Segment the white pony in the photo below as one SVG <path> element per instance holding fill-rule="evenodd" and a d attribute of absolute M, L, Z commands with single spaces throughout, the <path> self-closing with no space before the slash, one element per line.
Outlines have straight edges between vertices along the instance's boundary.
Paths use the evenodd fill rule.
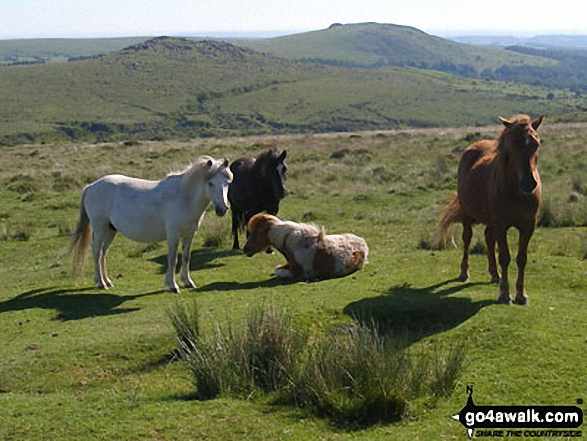
<path fill-rule="evenodd" d="M 180 292 L 174 276 L 177 259 L 177 247 L 182 239 L 182 258 L 180 278 L 186 288 L 196 288 L 189 274 L 191 246 L 193 238 L 203 219 L 206 208 L 212 201 L 217 216 L 223 216 L 228 210 L 227 193 L 232 177 L 227 161 L 217 161 L 208 156 L 202 156 L 183 172 L 168 175 L 164 180 L 153 181 L 118 175 L 105 176 L 84 188 L 81 198 L 80 218 L 67 251 L 74 254 L 74 267 L 83 264 L 93 232 L 92 246 L 95 269 L 94 281 L 100 289 L 108 289 L 114 285 L 106 274 L 105 259 L 108 249 L 118 232 L 129 239 L 140 242 L 155 243 L 166 239 L 168 247 L 168 264 L 165 281 L 166 288 L 172 292 Z"/>
<path fill-rule="evenodd" d="M 271 246 L 280 252 L 286 259 L 286 264 L 276 267 L 276 276 L 280 278 L 287 278 L 311 280 L 346 276 L 362 268 L 367 263 L 368 255 L 368 247 L 364 239 L 353 234 L 348 234 L 327 235 L 324 230 L 310 224 L 282 221 L 274 216 L 266 214 L 257 214 L 251 218 L 248 224 L 249 236 L 243 249 L 247 256 L 251 257 Z"/>

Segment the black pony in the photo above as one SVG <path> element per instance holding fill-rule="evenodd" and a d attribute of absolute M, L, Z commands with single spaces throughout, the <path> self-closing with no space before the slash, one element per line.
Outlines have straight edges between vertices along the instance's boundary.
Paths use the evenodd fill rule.
<path fill-rule="evenodd" d="M 278 212 L 280 201 L 285 197 L 286 193 L 284 186 L 285 174 L 287 169 L 285 165 L 286 150 L 280 154 L 275 146 L 260 154 L 256 159 L 250 158 L 242 158 L 235 161 L 229 166 L 233 174 L 233 180 L 228 189 L 228 197 L 232 213 L 232 233 L 234 237 L 233 249 L 239 249 L 239 230 L 246 227 L 251 217 L 264 211 L 275 216 Z"/>

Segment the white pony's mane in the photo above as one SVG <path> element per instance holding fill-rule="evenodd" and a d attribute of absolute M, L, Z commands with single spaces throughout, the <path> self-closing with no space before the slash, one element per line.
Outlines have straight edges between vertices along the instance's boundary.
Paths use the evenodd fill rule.
<path fill-rule="evenodd" d="M 320 228 L 313 224 L 297 223 L 286 221 L 281 221 L 273 224 L 269 233 L 270 239 L 275 245 L 284 247 L 290 249 L 303 245 L 305 240 L 309 238 L 315 238 L 325 234 L 324 228 Z"/>
<path fill-rule="evenodd" d="M 182 170 L 169 173 L 167 177 L 178 176 L 182 176 L 182 181 L 191 182 L 195 179 L 203 181 L 206 181 L 216 175 L 223 165 L 223 160 L 216 160 L 210 156 L 204 155 L 196 159 L 193 163 Z M 225 167 L 224 173 L 228 176 L 230 173 L 229 167 Z M 212 161 L 212 167 L 208 166 L 209 161 Z"/>

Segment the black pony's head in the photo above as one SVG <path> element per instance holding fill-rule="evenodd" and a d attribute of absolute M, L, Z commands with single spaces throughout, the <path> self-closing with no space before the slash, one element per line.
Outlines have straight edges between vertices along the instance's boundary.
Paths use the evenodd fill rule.
<path fill-rule="evenodd" d="M 279 200 L 283 199 L 287 192 L 285 188 L 285 183 L 287 167 L 285 164 L 285 159 L 287 154 L 286 149 L 279 154 L 276 145 L 263 153 L 255 160 L 255 168 L 258 174 L 257 176 L 262 180 L 265 187 L 271 191 L 273 197 Z"/>

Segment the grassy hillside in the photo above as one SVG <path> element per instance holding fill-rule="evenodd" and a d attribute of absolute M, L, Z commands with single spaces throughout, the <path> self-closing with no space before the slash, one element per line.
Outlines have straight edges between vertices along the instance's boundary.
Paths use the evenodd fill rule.
<path fill-rule="evenodd" d="M 247 49 L 221 42 L 158 38 L 96 59 L 34 66 L 15 66 L 0 68 L 0 143 L 8 144 L 62 140 L 98 141 L 278 133 L 303 133 L 384 129 L 412 126 L 482 125 L 492 123 L 498 114 L 524 113 L 556 115 L 584 108 L 584 98 L 561 90 L 489 81 L 476 81 L 428 70 L 384 68 L 376 69 L 346 69 L 275 58 Z"/>
<path fill-rule="evenodd" d="M 411 67 L 434 70 L 466 77 L 507 81 L 521 84 L 540 85 L 554 89 L 568 88 L 582 95 L 587 91 L 587 78 L 585 74 L 585 51 L 578 49 L 571 51 L 541 43 L 550 40 L 537 38 L 526 48 L 518 49 L 510 47 L 505 50 L 459 43 L 427 34 L 415 28 L 388 24 L 365 23 L 348 25 L 332 25 L 330 29 L 275 38 L 241 41 L 236 43 L 264 52 L 289 59 L 310 60 L 323 64 L 350 67 L 378 67 L 382 66 Z M 582 39 L 569 37 L 569 40 L 581 45 Z M 565 37 L 550 39 L 564 42 Z M 539 46 L 541 50 L 530 50 Z M 549 46 L 551 50 L 542 50 Z"/>
<path fill-rule="evenodd" d="M 43 39 L 26 39 L 0 40 L 0 65 L 4 64 L 8 64 L 32 62 L 41 62 L 64 61 L 74 58 L 91 57 L 120 50 L 126 47 L 140 43 L 148 39 L 148 37 L 125 37 L 123 38 L 70 39 L 51 38 Z"/>
<path fill-rule="evenodd" d="M 305 59 L 330 64 L 359 67 L 396 66 L 412 66 L 446 71 L 452 69 L 456 73 L 467 74 L 468 69 L 470 76 L 474 76 L 473 71 L 478 74 L 486 70 L 494 70 L 504 65 L 513 66 L 525 65 L 532 66 L 545 66 L 555 64 L 550 60 L 538 57 L 522 56 L 508 52 L 458 43 L 427 34 L 415 28 L 388 24 L 364 23 L 348 25 L 333 25 L 329 29 L 280 37 L 238 42 L 256 50 L 269 53 L 276 56 L 293 59 Z"/>
<path fill-rule="evenodd" d="M 411 440 L 466 439 L 465 429 L 450 417 L 466 404 L 466 385 L 474 385 L 477 405 L 574 405 L 587 391 L 587 369 L 584 361 L 586 310 L 581 307 L 587 288 L 587 127 L 583 125 L 557 125 L 546 119 L 539 131 L 543 141 L 539 163 L 552 227 L 539 227 L 531 242 L 526 281 L 531 304 L 527 307 L 497 305 L 497 286 L 490 284 L 483 254 L 471 255 L 471 283 L 464 284 L 453 281 L 459 272 L 460 250 L 428 250 L 442 205 L 456 187 L 456 169 L 460 152 L 472 141 L 497 135 L 499 125 L 483 128 L 405 130 L 382 133 L 211 139 L 176 142 L 29 145 L 3 148 L 0 159 L 0 329 L 3 339 L 0 379 L 0 438 L 16 440 L 43 439 L 77 440 L 82 439 L 199 439 L 256 440 L 301 439 Z M 199 288 L 176 296 L 162 291 L 165 265 L 165 245 L 147 246 L 116 238 L 107 263 L 117 286 L 108 292 L 93 289 L 91 265 L 79 278 L 71 279 L 70 264 L 61 255 L 78 215 L 79 196 L 82 186 L 106 173 L 122 173 L 156 179 L 204 154 L 233 159 L 258 153 L 274 142 L 288 151 L 288 194 L 279 213 L 284 219 L 312 221 L 333 233 L 352 232 L 364 236 L 370 248 L 368 267 L 350 277 L 313 283 L 280 283 L 270 278 L 274 267 L 283 261 L 280 255 L 260 255 L 250 258 L 230 250 L 230 220 L 207 213 L 194 245 L 192 275 Z M 250 306 L 274 304 L 291 313 L 296 323 L 316 335 L 328 335 L 349 325 L 355 316 L 373 322 L 399 337 L 405 346 L 430 353 L 454 343 L 466 348 L 466 365 L 453 396 L 410 403 L 409 417 L 398 423 L 351 428 L 338 426 L 262 395 L 241 399 L 226 397 L 205 401 L 195 400 L 195 389 L 186 366 L 173 358 L 173 333 L 165 310 L 175 302 L 188 302 L 195 298 L 199 303 L 202 331 L 210 335 L 217 325 L 230 321 L 236 329 Z M 225 243 L 218 249 L 202 247 L 208 237 L 220 237 Z M 482 228 L 475 229 L 474 245 L 482 242 Z M 511 232 L 512 247 L 518 235 Z"/>

